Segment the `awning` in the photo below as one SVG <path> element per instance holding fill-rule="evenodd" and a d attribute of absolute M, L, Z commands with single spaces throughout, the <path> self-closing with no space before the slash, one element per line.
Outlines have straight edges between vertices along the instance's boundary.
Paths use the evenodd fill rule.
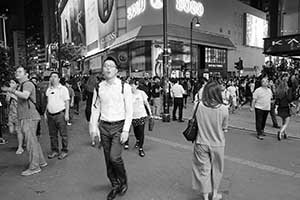
<path fill-rule="evenodd" d="M 117 38 L 116 39 L 110 47 L 110 49 L 114 49 L 124 45 L 132 42 L 136 40 L 142 27 L 140 27 L 142 26 L 138 27 L 130 31 L 125 34 L 124 34 Z"/>
<path fill-rule="evenodd" d="M 136 28 L 117 38 L 113 44 L 111 45 L 110 49 L 114 49 L 126 44 L 130 43 L 134 41 L 151 40 L 162 40 L 163 34 L 163 25 L 150 25 L 148 26 L 141 26 Z M 193 29 L 193 44 L 199 44 L 216 47 L 228 49 L 237 49 L 229 38 L 222 35 L 213 34 L 208 32 L 200 31 Z M 186 27 L 175 25 L 168 25 L 168 40 L 182 41 L 190 44 L 190 29 Z"/>

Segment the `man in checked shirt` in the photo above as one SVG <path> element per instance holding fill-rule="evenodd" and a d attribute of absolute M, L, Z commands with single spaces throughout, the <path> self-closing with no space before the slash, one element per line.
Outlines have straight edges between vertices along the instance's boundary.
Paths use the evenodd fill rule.
<path fill-rule="evenodd" d="M 105 80 L 100 83 L 98 87 L 94 90 L 92 110 L 90 125 L 90 134 L 96 135 L 98 130 L 98 123 L 99 126 L 107 171 L 107 175 L 112 185 L 112 189 L 107 196 L 107 200 L 111 200 L 115 199 L 117 195 L 124 195 L 128 189 L 127 182 L 127 177 L 124 163 L 121 156 L 122 150 L 122 145 L 127 141 L 129 133 L 129 129 L 132 121 L 133 107 L 131 87 L 127 83 L 123 83 L 117 76 L 118 70 L 118 64 L 114 57 L 108 57 L 103 64 L 103 72 Z M 98 121 L 100 115 L 100 121 Z"/>

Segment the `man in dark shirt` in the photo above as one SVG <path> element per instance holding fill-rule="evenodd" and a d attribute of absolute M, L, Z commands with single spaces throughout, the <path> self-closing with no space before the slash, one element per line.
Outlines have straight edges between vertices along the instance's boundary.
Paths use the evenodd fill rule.
<path fill-rule="evenodd" d="M 151 91 L 153 99 L 153 112 L 152 112 L 155 119 L 161 119 L 160 115 L 161 113 L 161 100 L 160 96 L 161 90 L 162 89 L 160 85 L 160 78 L 157 76 L 156 75 L 153 79 L 154 81 L 154 85 L 152 87 Z"/>

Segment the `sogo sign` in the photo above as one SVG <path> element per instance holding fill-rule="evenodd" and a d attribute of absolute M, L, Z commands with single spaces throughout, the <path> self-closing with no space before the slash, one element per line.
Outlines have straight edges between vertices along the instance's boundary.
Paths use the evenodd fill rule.
<path fill-rule="evenodd" d="M 203 16 L 204 12 L 204 7 L 202 3 L 195 0 L 176 0 L 176 10 L 180 12 L 184 12 L 188 14 L 196 15 L 200 17 Z M 127 8 L 127 19 L 130 20 L 134 18 L 142 13 L 146 10 L 147 1 L 145 0 L 137 0 L 137 1 Z M 163 0 L 150 0 L 150 4 L 152 8 L 157 9 L 162 9 L 163 7 Z"/>

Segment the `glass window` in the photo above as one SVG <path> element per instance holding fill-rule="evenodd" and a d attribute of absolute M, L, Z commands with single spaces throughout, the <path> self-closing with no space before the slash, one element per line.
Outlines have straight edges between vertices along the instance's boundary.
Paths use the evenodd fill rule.
<path fill-rule="evenodd" d="M 208 47 L 206 47 L 205 50 L 205 62 L 208 63 L 217 63 L 226 64 L 226 61 L 227 53 L 225 49 L 220 49 Z"/>

